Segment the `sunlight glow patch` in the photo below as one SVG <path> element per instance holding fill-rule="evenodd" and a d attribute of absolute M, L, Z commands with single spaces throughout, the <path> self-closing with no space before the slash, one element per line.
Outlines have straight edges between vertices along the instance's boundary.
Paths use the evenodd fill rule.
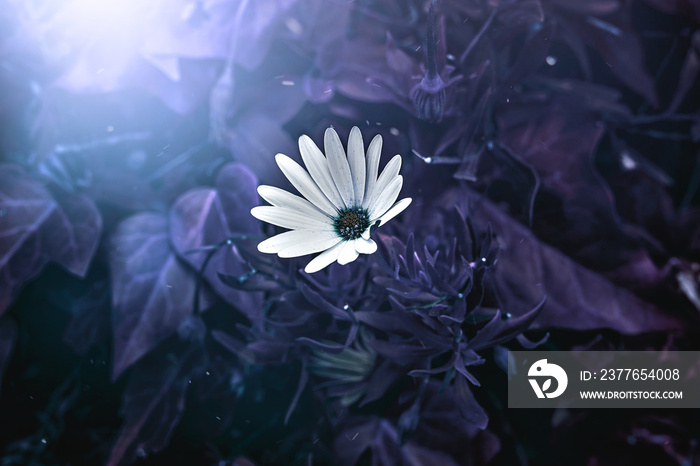
<path fill-rule="evenodd" d="M 110 55 L 118 57 L 128 53 L 132 53 L 139 43 L 150 12 L 159 2 L 132 0 L 65 0 L 44 25 L 45 31 L 54 42 L 46 45 L 50 47 L 60 47 L 62 51 L 71 54 L 78 50 L 91 49 L 94 53 L 104 55 L 106 62 Z"/>
<path fill-rule="evenodd" d="M 66 2 L 58 14 L 60 22 L 66 26 L 66 35 L 75 40 L 89 40 L 112 35 L 115 42 L 129 33 L 139 22 L 145 12 L 145 6 L 150 3 L 137 0 L 73 0 Z"/>
<path fill-rule="evenodd" d="M 54 3 L 43 11 L 34 11 L 36 24 L 44 52 L 48 59 L 63 64 L 69 65 L 59 83 L 70 89 L 78 89 L 82 91 L 101 91 L 110 90 L 117 87 L 123 73 L 138 56 L 146 38 L 145 32 L 163 25 L 152 24 L 155 14 L 162 5 L 162 1 L 122 0 L 65 0 Z"/>

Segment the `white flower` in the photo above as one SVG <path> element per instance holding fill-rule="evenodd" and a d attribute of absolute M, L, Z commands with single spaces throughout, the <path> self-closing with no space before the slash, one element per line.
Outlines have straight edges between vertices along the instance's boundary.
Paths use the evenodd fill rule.
<path fill-rule="evenodd" d="M 379 176 L 379 169 L 382 141 L 381 135 L 376 135 L 368 147 L 366 158 L 361 131 L 355 126 L 350 132 L 346 156 L 339 137 L 333 128 L 327 129 L 324 136 L 326 156 L 306 134 L 299 138 L 300 153 L 308 172 L 286 155 L 276 154 L 276 161 L 283 173 L 304 198 L 278 188 L 264 185 L 258 187 L 259 195 L 272 205 L 252 208 L 251 214 L 258 219 L 291 230 L 262 241 L 258 246 L 259 251 L 266 253 L 275 253 L 284 258 L 301 256 L 322 251 L 304 268 L 307 273 L 319 271 L 337 260 L 341 264 L 347 264 L 355 260 L 360 254 L 373 254 L 378 245 L 369 237 L 373 227 L 381 225 L 400 213 L 411 203 L 411 198 L 406 198 L 396 202 L 404 179 L 399 173 L 401 162 L 401 155 L 396 155 L 389 161 Z"/>

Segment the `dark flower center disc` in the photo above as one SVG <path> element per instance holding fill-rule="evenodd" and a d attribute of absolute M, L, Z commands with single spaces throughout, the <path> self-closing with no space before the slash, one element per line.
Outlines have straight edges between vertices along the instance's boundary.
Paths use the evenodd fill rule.
<path fill-rule="evenodd" d="M 353 240 L 361 237 L 362 233 L 368 228 L 370 224 L 367 210 L 359 206 L 341 209 L 335 219 L 333 223 L 336 233 L 344 239 L 347 240 Z"/>

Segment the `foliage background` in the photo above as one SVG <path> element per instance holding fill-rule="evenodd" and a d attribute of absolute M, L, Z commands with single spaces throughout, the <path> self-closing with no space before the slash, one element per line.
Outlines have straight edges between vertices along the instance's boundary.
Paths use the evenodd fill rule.
<path fill-rule="evenodd" d="M 243 0 L 119 2 L 4 0 L 0 4 L 0 446 L 2 464 L 524 464 L 698 464 L 699 417 L 695 410 L 507 410 L 504 366 L 507 348 L 638 350 L 698 350 L 700 251 L 700 99 L 700 4 L 693 0 L 439 0 L 431 17 L 429 2 L 417 0 Z M 376 133 L 384 137 L 383 163 L 396 153 L 403 155 L 404 195 L 415 199 L 409 210 L 378 233 L 379 253 L 309 276 L 300 271 L 306 261 L 262 256 L 254 244 L 274 231 L 249 216 L 259 183 L 287 186 L 272 158 L 279 151 L 298 159 L 295 138 L 308 133 L 316 142 L 331 124 L 345 139 L 352 125 L 360 126 L 367 143 Z"/>

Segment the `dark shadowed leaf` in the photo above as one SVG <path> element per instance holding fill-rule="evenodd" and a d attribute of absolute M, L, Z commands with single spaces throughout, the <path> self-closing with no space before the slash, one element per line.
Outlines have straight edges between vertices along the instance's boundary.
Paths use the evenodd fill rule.
<path fill-rule="evenodd" d="M 700 31 L 695 31 L 691 39 L 691 46 L 688 51 L 681 69 L 678 86 L 677 87 L 671 103 L 667 111 L 669 113 L 676 112 L 683 103 L 686 95 L 697 82 L 698 75 L 700 72 Z M 698 5 L 698 14 L 700 14 L 700 5 Z"/>
<path fill-rule="evenodd" d="M 545 60 L 549 53 L 551 43 L 550 38 L 552 34 L 551 27 L 545 26 L 536 28 L 527 36 L 517 59 L 513 64 L 508 78 L 509 82 L 521 82 L 533 74 L 546 63 Z"/>
<path fill-rule="evenodd" d="M 646 3 L 659 10 L 667 14 L 679 14 L 690 18 L 697 23 L 700 23 L 700 4 L 695 0 L 645 0 Z"/>
<path fill-rule="evenodd" d="M 366 450 L 371 451 L 372 464 L 378 466 L 387 466 L 401 464 L 416 466 L 441 465 L 448 466 L 457 466 L 457 462 L 449 455 L 438 450 L 420 444 L 418 438 L 412 438 L 403 446 L 399 446 L 399 431 L 389 420 L 373 417 L 354 419 L 344 425 L 340 426 L 334 442 L 334 448 L 338 465 L 349 466 L 354 466 Z"/>
<path fill-rule="evenodd" d="M 474 397 L 466 378 L 457 377 L 454 386 L 449 388 L 454 391 L 454 397 L 461 416 L 465 421 L 481 429 L 485 429 L 489 420 L 487 414 Z"/>
<path fill-rule="evenodd" d="M 621 5 L 619 0 L 583 0 L 572 2 L 565 0 L 553 0 L 552 3 L 568 10 L 582 14 L 597 15 L 605 16 L 613 13 L 619 9 Z"/>
<path fill-rule="evenodd" d="M 617 211 L 614 198 L 609 187 L 602 178 L 593 162 L 595 152 L 603 134 L 603 128 L 598 124 L 596 116 L 578 103 L 565 99 L 549 98 L 545 107 L 511 105 L 507 111 L 502 112 L 499 121 L 502 143 L 508 154 L 532 170 L 539 181 L 540 189 L 532 194 L 536 198 L 543 199 L 543 193 L 556 198 L 556 202 L 543 202 L 530 206 L 542 220 L 534 224 L 534 228 L 539 236 L 550 238 L 552 245 L 567 251 L 573 251 L 572 255 L 586 266 L 593 266 L 603 269 L 615 267 L 623 254 L 631 254 L 640 248 L 639 244 L 650 239 L 645 233 L 623 222 Z M 609 253 L 614 248 L 615 255 Z"/>
<path fill-rule="evenodd" d="M 2 380 L 4 372 L 12 356 L 18 333 L 18 328 L 16 323 L 13 318 L 8 315 L 0 317 L 0 387 L 2 387 Z"/>
<path fill-rule="evenodd" d="M 111 240 L 111 251 L 110 262 L 112 281 L 114 356 L 113 378 L 118 377 L 123 371 L 148 352 L 156 345 L 177 330 L 182 321 L 193 311 L 195 284 L 194 274 L 180 262 L 170 247 L 167 216 L 154 214 L 140 214 L 130 217 L 119 224 Z"/>
<path fill-rule="evenodd" d="M 503 23 L 511 27 L 522 24 L 525 25 L 531 25 L 534 23 L 540 23 L 544 21 L 545 17 L 541 1 L 539 0 L 524 0 L 519 2 L 514 2 L 510 8 L 507 8 L 499 15 L 498 20 Z"/>
<path fill-rule="evenodd" d="M 216 189 L 203 188 L 191 191 L 181 196 L 172 207 L 170 215 L 170 235 L 172 243 L 180 258 L 197 270 L 201 269 L 210 254 L 209 260 L 204 271 L 203 276 L 216 292 L 230 304 L 252 318 L 258 315 L 261 303 L 261 295 L 232 288 L 219 279 L 219 272 L 228 276 L 243 276 L 251 271 L 251 268 L 241 256 L 235 243 L 245 236 L 255 235 L 259 230 L 257 220 L 250 215 L 250 209 L 258 204 L 256 189 L 257 180 L 250 170 L 240 164 L 229 164 L 221 169 L 216 180 Z M 228 239 L 232 240 L 231 244 L 225 244 Z M 213 249 L 206 247 L 222 245 Z"/>
<path fill-rule="evenodd" d="M 501 303 L 501 308 L 515 315 L 519 315 L 532 308 L 533 304 L 547 297 L 544 307 L 533 325 L 537 327 L 559 327 L 577 329 L 611 328 L 623 333 L 631 334 L 654 330 L 666 330 L 680 328 L 680 322 L 672 316 L 643 301 L 625 289 L 617 287 L 601 276 L 581 266 L 557 250 L 539 241 L 526 227 L 510 218 L 493 204 L 471 192 L 463 191 L 462 197 L 476 207 L 470 211 L 475 221 L 481 223 L 490 222 L 501 246 L 498 264 L 489 278 L 497 290 Z"/>
<path fill-rule="evenodd" d="M 91 200 L 79 194 L 56 190 L 56 197 L 43 185 L 16 166 L 5 165 L 0 168 L 0 313 L 6 309 L 26 282 L 38 274 L 49 261 L 58 262 L 71 273 L 82 276 L 86 273 L 98 243 L 102 225 L 100 214 Z"/>
<path fill-rule="evenodd" d="M 427 387 L 425 400 L 421 412 L 422 421 L 414 436 L 416 440 L 435 449 L 449 453 L 460 464 L 478 465 L 489 464 L 500 448 L 500 442 L 494 434 L 485 429 L 488 422 L 488 418 L 484 410 L 474 398 L 465 378 L 458 378 L 453 386 L 443 390 L 439 381 L 432 381 Z"/>
<path fill-rule="evenodd" d="M 70 300 L 71 319 L 63 334 L 63 341 L 68 345 L 78 354 L 83 355 L 94 345 L 109 340 L 110 329 L 109 324 L 109 318 L 111 309 L 109 287 L 107 281 L 100 281 L 92 284 L 88 290 L 83 294 Z"/>
<path fill-rule="evenodd" d="M 124 392 L 122 411 L 124 418 L 124 425 L 113 448 L 107 466 L 130 465 L 137 457 L 143 457 L 161 450 L 169 444 L 171 435 L 179 422 L 185 406 L 185 397 L 191 379 L 201 374 L 204 370 L 206 355 L 198 342 L 180 342 L 180 348 L 174 352 L 159 352 L 148 355 L 134 367 Z"/>
<path fill-rule="evenodd" d="M 633 91 L 644 97 L 654 107 L 658 106 L 658 99 L 654 81 L 646 66 L 645 59 L 645 52 L 641 41 L 634 29 L 628 5 L 619 9 L 613 14 L 599 18 L 591 15 L 579 18 L 570 24 L 585 41 L 599 53 L 612 74 Z M 576 2 L 567 2 L 571 4 Z"/>

